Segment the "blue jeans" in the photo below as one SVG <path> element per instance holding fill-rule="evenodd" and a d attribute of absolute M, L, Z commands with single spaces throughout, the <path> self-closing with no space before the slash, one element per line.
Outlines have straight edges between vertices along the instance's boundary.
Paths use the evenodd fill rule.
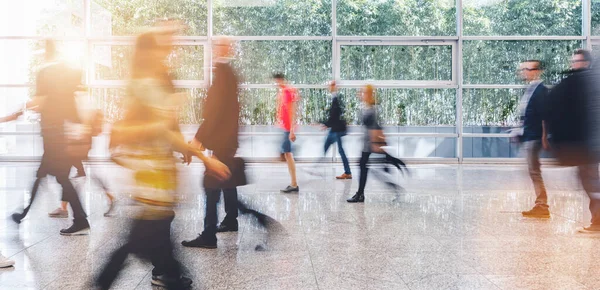
<path fill-rule="evenodd" d="M 325 155 L 329 148 L 332 144 L 337 142 L 339 154 L 340 154 L 344 167 L 345 174 L 351 174 L 351 172 L 348 160 L 345 154 L 342 143 L 342 138 L 345 134 L 345 132 L 332 132 L 330 131 L 327 136 L 324 146 L 324 153 Z"/>

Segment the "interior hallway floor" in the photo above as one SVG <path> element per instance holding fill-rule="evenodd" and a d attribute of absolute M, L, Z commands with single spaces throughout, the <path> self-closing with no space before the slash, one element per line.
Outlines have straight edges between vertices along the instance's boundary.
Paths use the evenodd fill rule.
<path fill-rule="evenodd" d="M 239 195 L 244 201 L 276 219 L 285 227 L 285 231 L 272 234 L 266 251 L 255 251 L 255 246 L 263 241 L 264 233 L 250 218 L 240 217 L 240 232 L 219 234 L 218 250 L 186 249 L 180 245 L 181 240 L 194 238 L 202 229 L 204 213 L 204 198 L 200 184 L 202 166 L 181 167 L 181 204 L 177 210 L 172 232 L 177 254 L 193 281 L 194 289 L 538 289 L 600 289 L 600 237 L 576 233 L 576 227 L 587 225 L 590 217 L 587 198 L 576 178 L 575 169 L 544 166 L 543 175 L 547 186 L 552 217 L 548 220 L 522 219 L 520 212 L 531 207 L 534 200 L 533 187 L 524 165 L 410 165 L 411 176 L 394 175 L 406 190 L 397 194 L 372 175 L 367 186 L 365 204 L 349 204 L 344 200 L 354 194 L 358 185 L 358 168 L 353 167 L 354 181 L 335 181 L 335 175 L 343 172 L 340 164 L 299 164 L 300 194 L 283 194 L 278 191 L 288 185 L 287 167 L 283 164 L 258 164 L 249 166 L 248 172 L 253 184 L 239 188 Z M 0 168 L 0 252 L 17 262 L 14 268 L 0 269 L 0 289 L 89 289 L 89 283 L 127 233 L 128 217 L 134 206 L 128 199 L 128 173 L 116 166 L 106 163 L 86 165 L 88 175 L 95 175 L 111 181 L 110 188 L 119 196 L 115 217 L 102 217 L 107 203 L 99 188 L 88 180 L 75 179 L 92 227 L 90 236 L 69 237 L 59 236 L 59 230 L 71 224 L 69 219 L 50 219 L 47 214 L 58 206 L 60 188 L 52 178 L 48 180 L 30 214 L 19 227 L 8 216 L 27 202 L 37 163 L 1 163 Z M 151 265 L 132 256 L 112 289 L 150 289 Z"/>

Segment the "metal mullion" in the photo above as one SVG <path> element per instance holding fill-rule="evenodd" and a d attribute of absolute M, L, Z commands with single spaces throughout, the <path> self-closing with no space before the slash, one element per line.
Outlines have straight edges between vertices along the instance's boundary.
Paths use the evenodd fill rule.
<path fill-rule="evenodd" d="M 588 50 L 591 50 L 592 46 L 591 35 L 591 13 L 592 15 L 591 6 L 591 0 L 582 0 L 582 33 L 585 38 L 584 48 Z"/>
<path fill-rule="evenodd" d="M 0 84 L 0 88 L 24 88 L 33 87 L 36 85 L 32 83 L 24 83 L 16 84 L 12 83 L 14 84 Z"/>
<path fill-rule="evenodd" d="M 531 41 L 554 40 L 585 40 L 586 36 L 461 36 L 461 40 L 468 40 L 472 41 L 472 40 L 495 41 Z"/>
<path fill-rule="evenodd" d="M 412 83 L 403 83 L 405 84 L 393 83 L 383 84 L 371 81 L 367 81 L 353 82 L 349 83 L 347 82 L 341 81 L 338 83 L 338 87 L 343 88 L 360 88 L 367 84 L 371 84 L 379 88 L 396 89 L 394 88 L 401 89 L 457 89 L 459 85 L 453 84 L 442 84 L 444 85 L 436 84 L 423 84 L 421 85 Z"/>
<path fill-rule="evenodd" d="M 319 40 L 330 41 L 334 38 L 331 36 L 229 36 L 227 37 L 235 41 L 291 41 L 312 40 Z"/>
<path fill-rule="evenodd" d="M 414 41 L 412 42 L 421 41 L 423 42 L 428 41 L 435 41 L 442 42 L 446 41 L 450 42 L 458 40 L 457 36 L 337 36 L 337 41 L 359 41 L 357 42 L 366 41 Z"/>
<path fill-rule="evenodd" d="M 37 36 L 34 35 L 30 36 L 0 36 L 0 40 L 30 40 L 37 41 L 44 40 L 50 38 L 51 38 L 56 41 L 85 41 L 84 37 L 78 36 L 55 36 L 57 37 L 51 36 L 53 37 L 45 36 Z"/>
<path fill-rule="evenodd" d="M 362 46 L 360 45 L 369 46 L 450 46 L 454 44 L 450 42 L 436 41 L 428 41 L 426 42 L 414 40 L 399 40 L 395 41 L 391 40 L 380 41 L 370 40 L 362 41 L 358 41 L 338 40 L 337 43 L 341 46 Z"/>
<path fill-rule="evenodd" d="M 88 37 L 89 40 L 95 42 L 119 42 L 134 43 L 137 36 L 135 34 L 130 36 L 92 36 Z M 204 42 L 208 40 L 208 36 L 173 36 L 173 42 L 178 42 L 182 41 L 191 42 Z"/>
<path fill-rule="evenodd" d="M 463 136 L 466 138 L 510 138 L 512 135 L 508 133 L 463 133 Z"/>
<path fill-rule="evenodd" d="M 457 39 L 457 45 L 456 54 L 452 56 L 457 59 L 457 81 L 458 87 L 456 93 L 456 102 L 455 106 L 456 120 L 456 131 L 458 135 L 456 143 L 458 163 L 462 164 L 464 159 L 463 152 L 463 111 L 462 107 L 463 93 L 463 22 L 463 11 L 462 0 L 456 0 L 455 4 L 457 13 L 456 17 Z"/>
<path fill-rule="evenodd" d="M 275 88 L 277 87 L 273 84 L 241 84 L 239 87 L 243 89 L 254 89 Z M 295 88 L 302 89 L 325 89 L 329 86 L 326 84 L 321 84 L 323 85 L 315 84 L 295 84 L 293 85 Z"/>
<path fill-rule="evenodd" d="M 526 85 L 512 84 L 505 85 L 485 84 L 462 84 L 462 88 L 465 89 L 523 89 L 528 87 Z"/>

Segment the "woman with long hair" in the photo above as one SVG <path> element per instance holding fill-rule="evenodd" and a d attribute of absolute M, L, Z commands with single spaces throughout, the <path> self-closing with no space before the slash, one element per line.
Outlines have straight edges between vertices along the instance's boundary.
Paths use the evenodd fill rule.
<path fill-rule="evenodd" d="M 367 83 L 361 90 L 359 94 L 364 106 L 362 113 L 362 123 L 364 127 L 364 134 L 362 155 L 359 164 L 360 169 L 359 186 L 357 193 L 346 201 L 350 203 L 364 202 L 364 192 L 367 180 L 368 170 L 369 170 L 368 165 L 369 158 L 372 153 L 380 154 L 384 154 L 386 162 L 391 164 L 401 170 L 406 168 L 406 165 L 400 160 L 388 154 L 382 147 L 385 143 L 385 139 L 383 135 L 382 127 L 379 125 L 377 117 L 377 103 L 375 95 L 375 90 L 373 86 Z"/>
<path fill-rule="evenodd" d="M 222 180 L 227 179 L 230 173 L 227 167 L 217 160 L 206 157 L 198 150 L 186 143 L 178 127 L 177 109 L 183 99 L 176 93 L 169 76 L 166 60 L 171 51 L 171 46 L 164 32 L 155 31 L 142 34 L 137 38 L 132 63 L 132 76 L 127 88 L 128 93 L 124 118 L 113 125 L 111 136 L 111 148 L 114 161 L 133 172 L 136 188 L 133 199 L 141 205 L 140 211 L 134 219 L 127 243 L 113 253 L 112 257 L 96 280 L 96 284 L 102 289 L 108 289 L 116 278 L 128 254 L 132 253 L 151 261 L 155 268 L 152 272 L 152 284 L 170 289 L 185 289 L 190 287 L 191 280 L 181 276 L 181 268 L 174 256 L 171 238 L 171 223 L 174 218 L 173 208 L 177 203 L 175 192 L 177 185 L 176 160 L 173 155 L 173 151 L 192 153 L 204 162 L 208 173 Z"/>

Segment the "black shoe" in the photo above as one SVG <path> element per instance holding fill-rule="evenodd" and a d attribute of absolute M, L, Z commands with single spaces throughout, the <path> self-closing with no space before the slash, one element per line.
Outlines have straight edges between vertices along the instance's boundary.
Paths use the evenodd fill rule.
<path fill-rule="evenodd" d="M 24 218 L 22 214 L 16 213 L 15 213 L 11 215 L 12 219 L 15 223 L 20 224 L 22 219 Z"/>
<path fill-rule="evenodd" d="M 357 202 L 363 203 L 364 201 L 364 194 L 362 194 L 356 193 L 352 198 L 348 199 L 347 198 L 347 202 L 352 203 L 359 203 Z"/>
<path fill-rule="evenodd" d="M 192 284 L 192 280 L 189 278 L 181 276 L 178 282 L 170 278 L 165 275 L 152 275 L 151 284 L 151 285 L 155 286 L 164 287 L 173 287 L 176 289 L 184 288 L 185 289 L 190 288 Z"/>
<path fill-rule="evenodd" d="M 69 236 L 84 235 L 88 235 L 90 231 L 90 226 L 87 220 L 85 220 L 81 222 L 74 222 L 69 228 L 61 230 L 60 233 L 62 235 Z"/>
<path fill-rule="evenodd" d="M 237 232 L 238 230 L 238 225 L 232 226 L 221 223 L 217 228 L 217 232 L 219 233 L 224 232 Z"/>
<path fill-rule="evenodd" d="M 192 247 L 208 249 L 216 249 L 217 247 L 217 242 L 216 237 L 213 241 L 213 239 L 207 240 L 203 235 L 199 235 L 196 239 L 188 241 L 184 241 L 183 240 L 182 245 L 186 247 Z"/>
<path fill-rule="evenodd" d="M 548 207 L 536 206 L 531 209 L 531 210 L 522 212 L 523 217 L 534 218 L 550 218 L 550 213 Z"/>
<path fill-rule="evenodd" d="M 288 186 L 284 189 L 280 191 L 283 193 L 288 193 L 297 192 L 295 193 L 299 192 L 299 186 L 293 187 L 291 185 L 289 186 Z"/>

